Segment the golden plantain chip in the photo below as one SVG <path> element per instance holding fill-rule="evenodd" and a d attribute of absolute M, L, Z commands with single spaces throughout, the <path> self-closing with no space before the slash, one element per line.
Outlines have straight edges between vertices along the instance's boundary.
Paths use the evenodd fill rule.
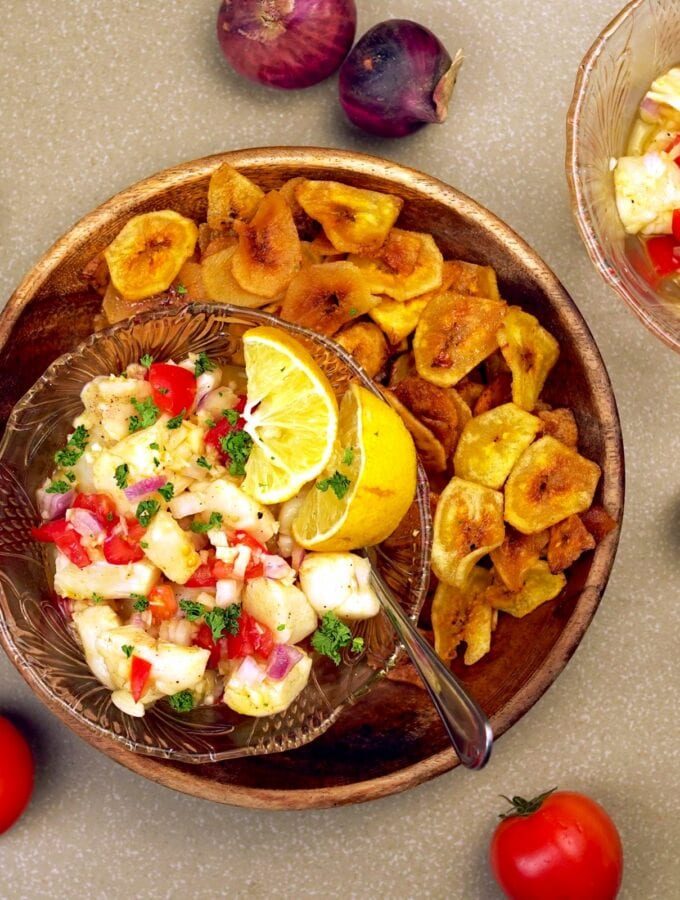
<path fill-rule="evenodd" d="M 559 345 L 553 336 L 541 326 L 536 318 L 516 307 L 511 307 L 505 317 L 498 336 L 501 351 L 512 373 L 512 399 L 515 404 L 529 412 L 533 410 L 547 378 L 559 355 Z"/>
<path fill-rule="evenodd" d="M 334 337 L 335 341 L 353 356 L 355 360 L 364 370 L 369 377 L 373 378 L 385 370 L 389 356 L 389 348 L 381 330 L 372 322 L 361 321 L 347 326 Z"/>
<path fill-rule="evenodd" d="M 393 388 L 402 380 L 409 375 L 416 374 L 414 357 L 412 352 L 402 352 L 391 361 L 390 374 L 388 382 L 388 387 Z"/>
<path fill-rule="evenodd" d="M 482 297 L 497 300 L 501 300 L 498 288 L 496 274 L 493 268 L 488 266 L 481 266 L 460 260 L 449 260 L 444 263 L 444 282 L 449 290 L 462 294 Z"/>
<path fill-rule="evenodd" d="M 517 618 L 521 618 L 530 613 L 544 603 L 555 598 L 562 590 L 566 583 L 566 578 L 563 573 L 551 574 L 547 561 L 539 560 L 527 573 L 523 587 L 517 592 L 512 592 L 500 584 L 494 584 L 486 590 L 485 598 L 493 608 L 508 613 Z"/>
<path fill-rule="evenodd" d="M 507 307 L 504 302 L 447 292 L 434 297 L 428 304 L 419 319 L 413 342 L 417 370 L 422 377 L 441 386 L 452 386 L 481 362 L 498 346 L 498 331 Z"/>
<path fill-rule="evenodd" d="M 193 221 L 170 209 L 136 215 L 129 220 L 114 240 L 103 252 L 115 290 L 124 298 L 131 301 L 143 299 L 164 291 L 168 288 L 187 259 L 193 255 L 198 236 L 198 229 Z"/>
<path fill-rule="evenodd" d="M 202 276 L 206 297 L 209 301 L 227 303 L 246 308 L 257 308 L 262 307 L 269 302 L 268 298 L 244 290 L 234 277 L 232 273 L 232 261 L 237 248 L 233 246 L 208 256 L 201 262 Z"/>
<path fill-rule="evenodd" d="M 524 535 L 508 525 L 503 543 L 497 548 L 491 552 L 490 557 L 497 575 L 510 592 L 516 592 L 521 590 L 528 572 L 538 561 L 548 542 L 549 535 L 547 530 L 530 535 Z"/>
<path fill-rule="evenodd" d="M 398 301 L 407 301 L 440 287 L 442 281 L 443 257 L 432 236 L 433 235 L 393 228 L 389 233 L 383 245 L 372 256 L 350 255 L 349 259 L 361 270 L 372 293 L 386 295 Z"/>
<path fill-rule="evenodd" d="M 483 389 L 476 401 L 474 407 L 474 415 L 477 416 L 503 404 L 510 402 L 512 398 L 511 389 L 511 376 L 509 372 L 501 372 Z"/>
<path fill-rule="evenodd" d="M 209 182 L 208 193 L 207 224 L 212 229 L 232 229 L 235 220 L 248 221 L 253 217 L 265 192 L 249 179 L 225 162 L 212 174 Z"/>
<path fill-rule="evenodd" d="M 424 297 L 419 297 L 401 302 L 384 296 L 369 312 L 372 319 L 378 324 L 385 334 L 390 344 L 397 345 L 414 330 L 421 314 L 429 301 Z"/>
<path fill-rule="evenodd" d="M 587 530 L 591 533 L 598 545 L 610 532 L 616 528 L 616 523 L 604 508 L 598 505 L 593 505 L 587 510 L 579 515 Z"/>
<path fill-rule="evenodd" d="M 188 260 L 181 268 L 171 287 L 182 299 L 184 303 L 198 302 L 207 300 L 208 299 L 203 280 L 203 272 L 201 264 L 193 260 Z"/>
<path fill-rule="evenodd" d="M 463 397 L 462 397 L 457 388 L 449 388 L 448 391 L 457 411 L 459 436 L 468 421 L 472 418 L 472 413 L 470 407 Z"/>
<path fill-rule="evenodd" d="M 497 618 L 497 611 L 492 609 L 484 597 L 476 597 L 469 608 L 465 632 L 466 650 L 463 658 L 465 665 L 472 665 L 477 662 L 491 650 L 491 634 L 494 629 Z"/>
<path fill-rule="evenodd" d="M 359 270 L 351 262 L 339 261 L 305 267 L 296 274 L 287 289 L 281 309 L 281 318 L 307 327 L 329 336 L 333 335 L 344 325 L 369 310 L 377 301 L 369 291 Z"/>
<path fill-rule="evenodd" d="M 572 515 L 551 527 L 548 546 L 547 559 L 551 572 L 555 573 L 560 572 L 567 568 L 585 552 L 594 548 L 596 543 L 594 538 L 577 515 Z"/>
<path fill-rule="evenodd" d="M 290 209 L 278 193 L 272 190 L 262 199 L 250 223 L 235 221 L 235 228 L 239 236 L 239 242 L 232 260 L 232 275 L 245 291 L 271 299 L 286 289 L 301 264 L 300 243 Z"/>
<path fill-rule="evenodd" d="M 535 533 L 551 526 L 571 515 L 584 512 L 591 504 L 600 475 L 600 467 L 549 435 L 539 439 L 525 450 L 507 480 L 505 487 L 505 520 L 525 534 Z"/>
<path fill-rule="evenodd" d="M 444 582 L 439 583 L 434 595 L 431 614 L 435 652 L 446 664 L 456 657 L 458 646 L 464 641 L 468 645 L 464 660 L 469 665 L 477 661 L 490 649 L 493 612 L 490 606 L 484 601 L 483 596 L 491 581 L 491 573 L 480 566 L 475 566 L 461 587 L 449 585 Z"/>
<path fill-rule="evenodd" d="M 460 477 L 497 490 L 501 488 L 519 458 L 540 430 L 540 419 L 522 410 L 513 403 L 507 403 L 471 419 L 464 428 L 457 446 L 454 458 L 454 473 Z"/>
<path fill-rule="evenodd" d="M 412 437 L 418 454 L 425 468 L 428 473 L 443 473 L 447 467 L 447 455 L 443 445 L 429 428 L 421 421 L 400 401 L 392 390 L 384 389 L 383 392 L 386 399 L 400 416 Z"/>
<path fill-rule="evenodd" d="M 320 224 L 311 218 L 299 204 L 296 194 L 297 188 L 306 180 L 299 176 L 288 179 L 279 189 L 279 193 L 289 207 L 300 239 L 307 242 L 311 242 L 318 236 L 322 235 Z M 331 253 L 338 253 L 331 247 Z M 320 253 L 317 255 L 329 255 Z"/>
<path fill-rule="evenodd" d="M 434 522 L 434 532 L 431 563 L 433 572 L 441 580 L 453 585 L 462 585 L 473 566 L 479 559 L 502 543 L 505 530 L 503 520 L 503 495 L 476 483 L 453 477 L 442 493 L 438 504 Z"/>
<path fill-rule="evenodd" d="M 573 412 L 567 408 L 559 408 L 552 410 L 541 410 L 536 413 L 542 421 L 542 430 L 544 434 L 555 438 L 565 445 L 573 448 L 577 447 L 579 438 L 578 429 Z"/>
<path fill-rule="evenodd" d="M 300 205 L 311 218 L 320 222 L 328 239 L 337 251 L 362 254 L 375 252 L 385 241 L 403 206 L 403 200 L 393 195 L 358 188 L 333 181 L 314 181 L 306 180 L 296 188 L 296 196 Z"/>
<path fill-rule="evenodd" d="M 443 447 L 447 458 L 453 451 L 457 443 L 459 432 L 457 407 L 448 390 L 434 385 L 414 374 L 403 379 L 394 389 L 394 393 L 400 402 L 434 434 Z"/>

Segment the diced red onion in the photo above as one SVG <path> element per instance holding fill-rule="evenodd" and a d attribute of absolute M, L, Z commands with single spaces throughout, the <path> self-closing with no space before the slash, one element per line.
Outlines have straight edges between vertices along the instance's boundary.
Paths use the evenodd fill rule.
<path fill-rule="evenodd" d="M 165 484 L 167 479 L 162 476 L 156 476 L 144 479 L 124 489 L 124 494 L 128 500 L 137 500 L 144 496 L 157 490 Z"/>
<path fill-rule="evenodd" d="M 253 657 L 246 656 L 241 663 L 239 667 L 235 672 L 233 677 L 246 687 L 261 683 L 266 676 L 266 672 L 260 667 Z"/>
<path fill-rule="evenodd" d="M 236 579 L 244 579 L 246 570 L 251 560 L 251 549 L 244 545 L 239 545 L 237 549 L 237 554 L 233 564 L 233 574 Z"/>
<path fill-rule="evenodd" d="M 209 391 L 203 395 L 197 403 L 197 410 L 211 415 L 217 419 L 224 408 L 229 408 L 229 398 L 223 388 L 218 388 Z"/>
<path fill-rule="evenodd" d="M 68 513 L 67 518 L 70 524 L 77 533 L 84 537 L 96 536 L 100 536 L 105 533 L 105 529 L 94 514 L 86 509 L 78 508 L 72 508 Z"/>
<path fill-rule="evenodd" d="M 144 627 L 144 621 L 141 613 L 136 611 L 132 615 L 130 619 L 129 624 L 135 627 L 142 628 Z"/>
<path fill-rule="evenodd" d="M 281 556 L 270 554 L 263 554 L 261 558 L 263 565 L 263 573 L 265 577 L 280 580 L 293 573 L 293 569 L 288 564 Z"/>
<path fill-rule="evenodd" d="M 281 680 L 286 677 L 291 670 L 302 658 L 303 654 L 297 647 L 285 644 L 277 644 L 272 651 L 267 661 L 266 670 L 266 675 L 274 680 Z"/>
<path fill-rule="evenodd" d="M 243 584 L 242 580 L 229 578 L 227 579 L 221 579 L 216 582 L 216 605 L 220 607 L 225 608 L 229 605 L 239 600 Z"/>
<path fill-rule="evenodd" d="M 63 516 L 75 498 L 75 491 L 71 490 L 63 494 L 48 493 L 42 488 L 37 490 L 36 495 L 36 499 L 39 511 L 42 518 L 49 521 Z"/>
<path fill-rule="evenodd" d="M 291 563 L 292 567 L 295 571 L 298 571 L 306 555 L 306 552 L 304 548 L 296 544 L 295 544 L 293 548 L 291 559 Z"/>

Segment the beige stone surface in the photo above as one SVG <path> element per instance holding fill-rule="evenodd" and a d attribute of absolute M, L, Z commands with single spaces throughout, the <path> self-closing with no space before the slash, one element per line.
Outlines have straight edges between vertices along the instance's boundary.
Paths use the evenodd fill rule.
<path fill-rule="evenodd" d="M 448 121 L 399 142 L 365 138 L 342 121 L 334 79 L 301 93 L 271 93 L 234 77 L 220 57 L 213 34 L 217 0 L 3 0 L 0 36 L 0 298 L 3 302 L 35 259 L 80 216 L 128 184 L 179 161 L 238 147 L 299 143 L 355 148 L 401 161 L 444 179 L 491 208 L 533 245 L 562 279 L 592 328 L 612 377 L 623 421 L 628 487 L 625 522 L 616 566 L 600 609 L 576 655 L 545 697 L 498 743 L 490 766 L 480 774 L 458 770 L 407 793 L 365 805 L 326 811 L 271 813 L 223 807 L 172 792 L 132 774 L 85 744 L 45 710 L 0 653 L 0 712 L 13 712 L 32 735 L 38 762 L 36 791 L 28 812 L 13 830 L 0 838 L 0 898 L 29 898 L 292 897 L 499 898 L 486 865 L 486 847 L 504 793 L 533 794 L 555 784 L 588 792 L 606 806 L 620 827 L 627 856 L 622 898 L 662 900 L 680 896 L 680 762 L 678 714 L 680 663 L 677 619 L 680 577 L 680 358 L 652 338 L 599 279 L 587 258 L 571 218 L 563 169 L 565 117 L 577 64 L 601 27 L 616 13 L 621 0 L 572 4 L 557 0 L 360 0 L 360 31 L 387 17 L 411 17 L 433 28 L 452 51 L 463 45 L 467 55 Z"/>

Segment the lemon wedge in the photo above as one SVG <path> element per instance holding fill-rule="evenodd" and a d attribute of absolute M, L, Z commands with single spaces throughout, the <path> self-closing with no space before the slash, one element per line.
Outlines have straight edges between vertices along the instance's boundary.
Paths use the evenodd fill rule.
<path fill-rule="evenodd" d="M 413 501 L 416 489 L 416 451 L 411 437 L 398 414 L 384 401 L 362 386 L 353 383 L 341 401 L 338 428 L 338 439 L 326 470 L 307 495 L 293 524 L 293 537 L 304 548 L 322 551 L 346 551 L 379 543 L 394 531 Z"/>
<path fill-rule="evenodd" d="M 285 332 L 270 326 L 261 326 L 249 330 L 242 336 L 248 389 L 248 397 L 243 416 L 245 422 L 244 429 L 252 439 L 253 443 L 241 488 L 259 502 L 268 505 L 282 502 L 296 495 L 304 484 L 316 478 L 329 462 L 337 433 L 338 405 L 329 380 L 305 348 Z"/>

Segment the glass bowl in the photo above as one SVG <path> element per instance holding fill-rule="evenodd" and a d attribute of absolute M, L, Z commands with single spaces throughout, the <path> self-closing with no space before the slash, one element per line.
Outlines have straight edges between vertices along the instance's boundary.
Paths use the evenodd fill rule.
<path fill-rule="evenodd" d="M 35 492 L 51 469 L 54 452 L 65 443 L 73 419 L 81 410 L 80 391 L 92 377 L 122 371 L 146 352 L 159 359 L 180 358 L 201 350 L 224 362 L 242 363 L 241 335 L 250 327 L 269 323 L 293 335 L 304 344 L 330 380 L 339 398 L 353 380 L 379 395 L 379 391 L 344 350 L 326 338 L 263 313 L 228 306 L 196 304 L 174 314 L 158 313 L 143 315 L 96 334 L 72 352 L 59 357 L 13 409 L 0 449 L 0 631 L 14 663 L 37 692 L 58 704 L 82 726 L 133 751 L 181 762 L 199 763 L 293 749 L 312 740 L 331 726 L 345 705 L 355 700 L 395 663 L 399 649 L 384 613 L 357 626 L 366 643 L 361 656 L 345 655 L 340 666 L 316 654 L 309 684 L 284 713 L 262 718 L 241 717 L 223 704 L 200 708 L 188 714 L 175 714 L 166 702 L 158 702 L 142 719 L 126 716 L 110 701 L 110 691 L 91 674 L 73 631 L 52 598 L 49 553 L 28 537 L 30 526 L 40 521 L 34 503 Z M 419 465 L 416 499 L 411 513 L 415 527 L 407 529 L 405 540 L 378 549 L 378 566 L 409 614 L 416 620 L 427 590 L 432 526 L 427 478 Z"/>
<path fill-rule="evenodd" d="M 628 241 L 616 209 L 611 160 L 625 154 L 627 140 L 641 100 L 654 78 L 680 61 L 680 6 L 676 0 L 634 0 L 602 31 L 580 64 L 568 117 L 566 167 L 574 215 L 587 250 L 598 271 L 653 333 L 676 351 L 680 351 L 680 305 L 663 296 L 654 289 L 655 276 L 645 254 L 639 251 L 639 241 Z"/>

